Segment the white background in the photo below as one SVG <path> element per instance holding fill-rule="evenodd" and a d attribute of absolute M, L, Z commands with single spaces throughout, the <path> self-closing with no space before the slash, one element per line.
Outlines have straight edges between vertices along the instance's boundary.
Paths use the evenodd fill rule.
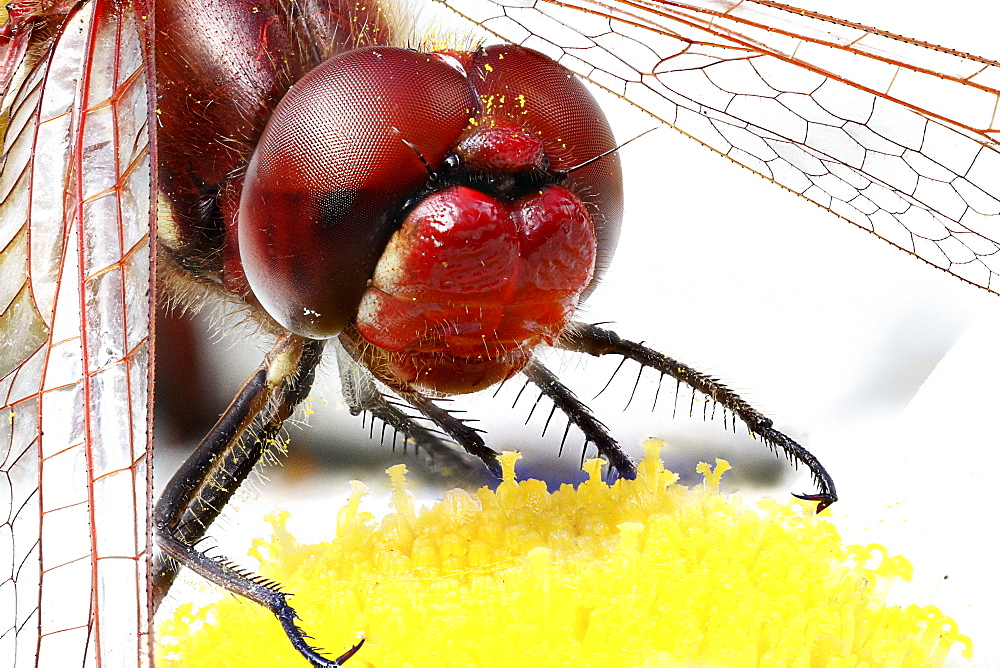
<path fill-rule="evenodd" d="M 848 542 L 880 543 L 914 562 L 914 585 L 895 589 L 895 602 L 940 605 L 976 643 L 976 666 L 1000 665 L 1000 578 L 994 565 L 998 474 L 996 422 L 1000 404 L 1000 301 L 910 257 L 665 128 L 623 148 L 628 210 L 618 255 L 601 289 L 588 302 L 583 320 L 611 322 L 623 336 L 639 340 L 725 380 L 823 461 L 837 482 L 841 500 L 828 512 Z M 332 512 L 346 500 L 346 476 L 361 476 L 372 488 L 384 485 L 377 471 L 394 458 L 388 445 L 373 443 L 338 398 L 335 379 L 314 393 L 312 428 L 292 431 L 294 456 L 285 468 L 267 475 L 292 482 L 259 487 L 258 503 L 248 503 L 213 534 L 235 536 L 261 508 L 299 504 L 301 532 L 317 539 L 331 530 Z M 671 419 L 672 393 L 662 394 L 657 412 L 648 412 L 656 380 L 644 374 L 635 403 L 624 412 L 636 371 L 628 365 L 592 407 L 633 454 L 647 435 L 669 439 L 668 463 L 679 473 L 691 472 L 695 462 L 725 455 L 739 468 L 731 477 L 747 495 L 755 494 L 752 479 L 771 483 L 766 492 L 779 498 L 812 490 L 809 480 L 771 457 L 757 442 L 725 432 L 720 421 Z M 919 1 L 915 0 L 812 0 L 799 6 L 984 56 L 1000 57 L 995 28 L 1000 11 L 984 0 Z M 518 387 L 507 387 L 496 400 L 485 394 L 470 400 L 469 409 L 486 420 L 490 444 L 499 449 L 525 448 L 524 440 L 536 441 L 549 406 L 543 405 L 527 427 L 528 401 L 509 409 Z M 547 361 L 587 401 L 608 380 L 615 364 L 558 354 Z M 260 345 L 230 338 L 213 347 L 231 359 L 218 363 L 234 372 L 219 391 L 228 394 L 259 360 Z M 327 479 L 307 479 L 295 462 L 340 458 L 339 474 Z M 354 454 L 315 454 L 301 442 L 354 442 Z M 551 461 L 559 439 L 531 453 L 525 471 Z M 573 467 L 579 458 L 580 437 L 572 431 L 560 464 Z M 241 537 L 224 543 L 231 556 L 241 558 L 248 544 Z M 622 141 L 651 124 L 615 129 Z M 560 435 L 564 422 L 556 418 L 553 431 Z"/>

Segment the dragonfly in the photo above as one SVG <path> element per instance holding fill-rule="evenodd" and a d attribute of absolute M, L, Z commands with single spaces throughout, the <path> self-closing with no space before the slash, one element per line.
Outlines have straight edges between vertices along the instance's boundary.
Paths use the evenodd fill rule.
<path fill-rule="evenodd" d="M 155 179 L 150 148 L 149 61 L 143 62 L 142 39 L 149 27 L 150 7 L 93 1 L 54 6 L 48 24 L 58 40 L 33 24 L 30 10 L 13 7 L 4 38 L 4 157 L 0 217 L 6 238 L 3 259 L 24 275 L 4 309 L 5 365 L 3 369 L 5 476 L 11 483 L 11 514 L 6 523 L 11 567 L 2 588 L 18 605 L 0 645 L 20 666 L 77 656 L 96 665 L 147 661 L 149 616 L 145 585 L 151 548 L 148 520 L 149 396 L 150 210 Z M 995 292 L 995 242 L 990 239 L 998 193 L 995 137 L 996 63 L 769 2 L 530 4 L 525 6 L 456 2 L 453 9 L 502 39 L 534 47 L 720 153 L 964 281 Z M 57 174 L 63 195 L 49 202 L 31 183 L 45 182 L 45 175 Z M 24 68 L 29 40 L 37 38 L 53 59 Z M 117 128 L 117 135 L 90 137 L 83 129 Z M 44 150 L 48 128 L 58 137 L 73 137 Z M 92 242 L 118 238 L 115 253 Z M 43 243 L 43 221 L 58 226 Z M 93 220 L 111 225 L 110 232 L 87 227 Z M 63 528 L 78 529 L 71 541 Z M 52 531 L 62 539 L 54 551 Z M 118 396 L 101 393 L 109 385 Z"/>

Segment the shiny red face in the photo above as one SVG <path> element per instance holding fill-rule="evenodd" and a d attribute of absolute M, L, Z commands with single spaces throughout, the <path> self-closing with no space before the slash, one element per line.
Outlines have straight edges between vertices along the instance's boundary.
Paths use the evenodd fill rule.
<path fill-rule="evenodd" d="M 535 345 L 552 343 L 570 321 L 581 294 L 593 277 L 597 238 L 585 205 L 571 191 L 559 186 L 542 186 L 512 202 L 459 184 L 433 194 L 422 200 L 409 214 L 388 245 L 363 296 L 354 326 L 359 336 L 375 348 L 365 351 L 369 368 L 382 370 L 381 375 L 416 389 L 448 393 L 474 392 L 506 379 L 524 368 Z"/>
<path fill-rule="evenodd" d="M 519 46 L 502 45 L 465 53 L 447 52 L 427 54 L 391 47 L 363 47 L 332 57 L 291 88 L 273 113 L 247 169 L 238 210 L 239 253 L 250 290 L 271 316 L 286 329 L 310 338 L 349 337 L 375 376 L 396 389 L 451 393 L 475 392 L 520 372 L 535 346 L 554 342 L 611 258 L 617 241 L 622 209 L 621 167 L 615 154 L 608 155 L 580 169 L 574 168 L 616 147 L 608 123 L 591 95 L 573 75 L 545 56 Z"/>

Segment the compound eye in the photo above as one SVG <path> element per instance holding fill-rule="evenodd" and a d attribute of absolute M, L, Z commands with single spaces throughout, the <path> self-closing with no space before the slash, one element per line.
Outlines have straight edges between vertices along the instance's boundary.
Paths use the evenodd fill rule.
<path fill-rule="evenodd" d="M 428 177 L 426 163 L 438 171 L 475 109 L 475 96 L 464 74 L 439 57 L 390 47 L 368 47 L 345 52 L 323 63 L 300 80 L 278 104 L 249 163 L 240 200 L 238 230 L 240 255 L 249 285 L 257 299 L 276 321 L 289 330 L 309 338 L 328 338 L 339 334 L 353 318 L 367 282 L 394 228 L 397 212 Z"/>

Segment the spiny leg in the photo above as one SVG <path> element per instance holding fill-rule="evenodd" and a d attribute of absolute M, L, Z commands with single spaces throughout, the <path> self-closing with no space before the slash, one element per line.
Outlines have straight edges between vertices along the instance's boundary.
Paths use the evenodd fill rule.
<path fill-rule="evenodd" d="M 605 425 L 599 421 L 585 404 L 578 399 L 572 391 L 560 382 L 556 376 L 534 357 L 522 371 L 532 383 L 536 385 L 544 395 L 550 398 L 558 409 L 566 415 L 570 423 L 574 424 L 583 432 L 587 442 L 592 442 L 603 456 L 608 459 L 615 473 L 629 479 L 634 479 L 637 474 L 636 466 L 608 431 Z M 613 477 L 614 473 L 608 472 Z"/>
<path fill-rule="evenodd" d="M 373 371 L 374 375 L 387 384 L 398 397 L 422 414 L 438 427 L 468 453 L 477 457 L 484 463 L 491 474 L 498 479 L 502 479 L 502 471 L 495 451 L 487 447 L 478 430 L 470 426 L 466 421 L 459 418 L 453 412 L 443 408 L 430 398 L 402 384 L 393 385 Z M 366 345 L 357 333 L 349 328 L 338 337 L 338 341 L 343 349 L 345 360 L 353 360 L 359 364 L 364 355 L 364 349 Z M 365 368 L 371 369 L 370 363 L 364 363 Z"/>
<path fill-rule="evenodd" d="M 742 420 L 751 432 L 769 445 L 783 450 L 790 459 L 808 467 L 819 490 L 817 494 L 794 495 L 799 498 L 818 501 L 817 512 L 821 511 L 837 500 L 836 488 L 832 478 L 815 456 L 792 439 L 774 428 L 771 420 L 760 413 L 733 391 L 717 380 L 669 357 L 640 344 L 620 338 L 616 333 L 593 325 L 576 323 L 558 340 L 557 345 L 563 349 L 598 356 L 610 354 L 621 355 L 660 372 L 688 385 L 724 407 Z"/>
<path fill-rule="evenodd" d="M 400 392 L 400 397 L 439 427 L 470 454 L 479 458 L 495 478 L 502 479 L 502 470 L 495 451 L 486 446 L 479 430 L 470 426 L 452 412 L 440 406 L 427 396 L 414 392 Z"/>
<path fill-rule="evenodd" d="M 359 364 L 341 345 L 335 343 L 343 396 L 353 416 L 366 412 L 397 432 L 402 433 L 412 441 L 418 454 L 423 454 L 430 468 L 438 474 L 448 476 L 457 474 L 464 477 L 474 477 L 481 474 L 481 468 L 475 460 L 451 446 L 436 432 L 418 423 L 416 419 L 401 408 L 398 402 L 389 398 L 379 389 L 370 372 Z"/>
<path fill-rule="evenodd" d="M 287 601 L 288 594 L 279 591 L 278 585 L 240 569 L 223 557 L 210 557 L 194 547 L 272 443 L 283 423 L 310 391 L 324 343 L 286 334 L 280 338 L 258 369 L 250 377 L 229 407 L 206 437 L 170 480 L 153 510 L 157 545 L 162 550 L 153 569 L 152 602 L 154 610 L 159 606 L 176 577 L 179 566 L 183 565 L 210 581 L 267 608 L 277 617 L 292 645 L 313 666 L 328 668 L 339 666 L 359 649 L 362 641 L 334 660 L 324 657 L 306 642 L 307 636 L 295 622 L 298 617 Z"/>
<path fill-rule="evenodd" d="M 319 361 L 322 345 L 310 342 L 308 351 L 303 349 L 302 340 L 284 336 L 246 382 L 225 412 L 195 450 L 172 477 L 155 505 L 155 521 L 174 537 L 188 544 L 199 541 L 267 450 L 282 423 L 297 403 L 307 395 L 313 379 L 313 368 Z M 154 602 L 158 606 L 170 586 L 177 571 L 176 564 L 165 569 L 155 569 Z"/>

